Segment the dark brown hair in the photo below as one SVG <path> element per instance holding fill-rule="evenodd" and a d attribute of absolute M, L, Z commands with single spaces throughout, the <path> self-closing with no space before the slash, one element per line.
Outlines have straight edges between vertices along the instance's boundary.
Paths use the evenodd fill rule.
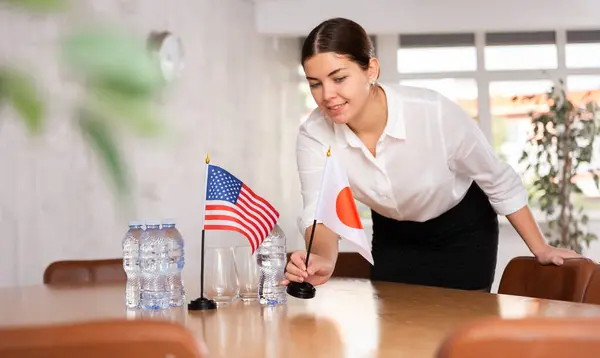
<path fill-rule="evenodd" d="M 310 32 L 308 36 L 304 41 L 301 53 L 301 64 L 316 54 L 330 52 L 346 56 L 352 61 L 356 63 L 364 70 L 368 69 L 370 59 L 374 57 L 375 53 L 373 43 L 364 28 L 355 22 L 344 18 L 332 18 L 321 23 Z"/>

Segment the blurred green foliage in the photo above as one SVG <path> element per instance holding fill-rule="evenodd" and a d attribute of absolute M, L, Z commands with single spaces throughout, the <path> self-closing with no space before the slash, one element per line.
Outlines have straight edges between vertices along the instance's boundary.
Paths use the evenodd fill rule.
<path fill-rule="evenodd" d="M 27 127 L 30 133 L 36 134 L 41 133 L 45 111 L 44 105 L 37 91 L 30 78 L 24 73 L 16 69 L 7 67 L 0 67 L 0 105 L 9 102 L 20 116 Z"/>
<path fill-rule="evenodd" d="M 59 42 L 60 63 L 72 74 L 85 92 L 73 110 L 73 119 L 82 136 L 91 148 L 99 157 L 120 199 L 127 198 L 130 191 L 130 185 L 127 168 L 118 139 L 120 131 L 127 129 L 137 135 L 148 136 L 155 136 L 165 131 L 154 102 L 165 86 L 158 61 L 147 48 L 145 41 L 129 33 L 110 27 L 90 26 L 72 31 Z M 35 80 L 28 75 L 25 69 L 19 69 L 0 64 L 0 106 L 10 105 L 15 109 L 31 134 L 38 135 L 43 132 L 46 115 L 44 101 L 37 88 Z M 0 5 L 4 3 L 10 5 L 16 11 L 60 11 L 69 7 L 66 0 L 0 0 Z"/>
<path fill-rule="evenodd" d="M 163 87 L 164 82 L 159 71 L 159 63 L 149 56 L 145 42 L 122 31 L 108 28 L 94 26 L 84 29 L 76 30 L 72 35 L 65 38 L 61 45 L 63 61 L 75 72 L 85 77 L 87 86 L 93 89 L 100 88 L 133 97 L 147 98 L 152 96 Z"/>
<path fill-rule="evenodd" d="M 0 0 L 0 3 L 4 2 L 10 5 L 14 6 L 30 11 L 44 11 L 42 12 L 64 10 L 70 3 L 66 0 Z"/>

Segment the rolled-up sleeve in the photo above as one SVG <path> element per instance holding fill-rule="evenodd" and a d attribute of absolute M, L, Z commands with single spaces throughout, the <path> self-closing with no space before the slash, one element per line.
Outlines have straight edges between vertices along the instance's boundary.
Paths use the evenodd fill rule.
<path fill-rule="evenodd" d="M 498 215 L 508 215 L 515 212 L 528 204 L 528 194 L 518 173 L 508 164 L 501 161 L 476 123 L 459 105 L 441 95 L 438 117 L 441 121 L 442 138 L 451 170 L 471 177 L 487 195 L 492 206 Z"/>
<path fill-rule="evenodd" d="M 320 142 L 308 133 L 306 126 L 301 126 L 297 139 L 296 150 L 297 164 L 300 182 L 303 207 L 301 215 L 298 219 L 298 225 L 299 229 L 303 235 L 308 227 L 311 226 L 314 220 L 318 196 L 325 162 L 325 158 L 324 154 L 326 150 L 325 145 Z"/>

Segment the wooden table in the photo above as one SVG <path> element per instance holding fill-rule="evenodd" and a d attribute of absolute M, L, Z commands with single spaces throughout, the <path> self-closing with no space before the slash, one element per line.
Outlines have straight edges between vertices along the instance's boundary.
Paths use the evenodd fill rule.
<path fill-rule="evenodd" d="M 262 309 L 257 303 L 243 303 L 239 301 L 212 311 L 189 311 L 185 308 L 156 312 L 127 311 L 124 306 L 124 284 L 107 284 L 82 287 L 59 287 L 41 286 L 0 289 L 0 326 L 44 324 L 124 317 L 135 319 L 167 319 L 179 322 L 187 327 L 196 338 L 205 340 L 213 357 L 409 357 L 413 358 L 432 357 L 441 341 L 456 325 L 484 317 L 516 318 L 530 316 L 600 316 L 600 306 L 534 299 L 529 298 L 397 284 L 348 279 L 334 279 L 325 285 L 318 287 L 316 297 L 311 300 L 300 300 L 289 296 L 288 305 Z M 190 300 L 198 297 L 197 287 L 186 282 Z"/>

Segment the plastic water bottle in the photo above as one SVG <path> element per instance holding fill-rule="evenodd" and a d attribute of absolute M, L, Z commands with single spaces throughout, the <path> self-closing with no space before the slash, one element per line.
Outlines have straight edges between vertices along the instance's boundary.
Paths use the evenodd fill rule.
<path fill-rule="evenodd" d="M 168 242 L 169 252 L 169 265 L 167 283 L 170 296 L 170 306 L 175 307 L 183 306 L 186 300 L 184 286 L 181 274 L 185 263 L 184 254 L 184 242 L 181 234 L 176 227 L 175 220 L 166 219 L 162 221 L 162 232 Z"/>
<path fill-rule="evenodd" d="M 259 293 L 259 303 L 262 305 L 275 305 L 287 303 L 287 298 L 286 287 L 279 283 L 284 280 L 285 276 L 286 254 L 286 236 L 279 226 L 275 225 L 273 229 L 257 250 L 257 263 L 260 269 L 259 285 L 258 289 Z"/>
<path fill-rule="evenodd" d="M 140 277 L 139 254 L 139 247 L 141 234 L 143 233 L 143 223 L 140 221 L 131 221 L 129 224 L 129 229 L 126 233 L 122 241 L 123 259 L 123 267 L 127 277 L 126 290 L 126 297 L 125 299 L 127 308 L 135 308 L 139 307 L 140 301 Z"/>
<path fill-rule="evenodd" d="M 169 257 L 168 243 L 160 228 L 160 222 L 156 221 L 146 221 L 146 229 L 142 234 L 140 240 L 140 259 L 141 281 L 141 307 L 145 309 L 165 309 L 169 307 L 169 302 L 170 298 L 167 285 L 167 277 Z"/>

